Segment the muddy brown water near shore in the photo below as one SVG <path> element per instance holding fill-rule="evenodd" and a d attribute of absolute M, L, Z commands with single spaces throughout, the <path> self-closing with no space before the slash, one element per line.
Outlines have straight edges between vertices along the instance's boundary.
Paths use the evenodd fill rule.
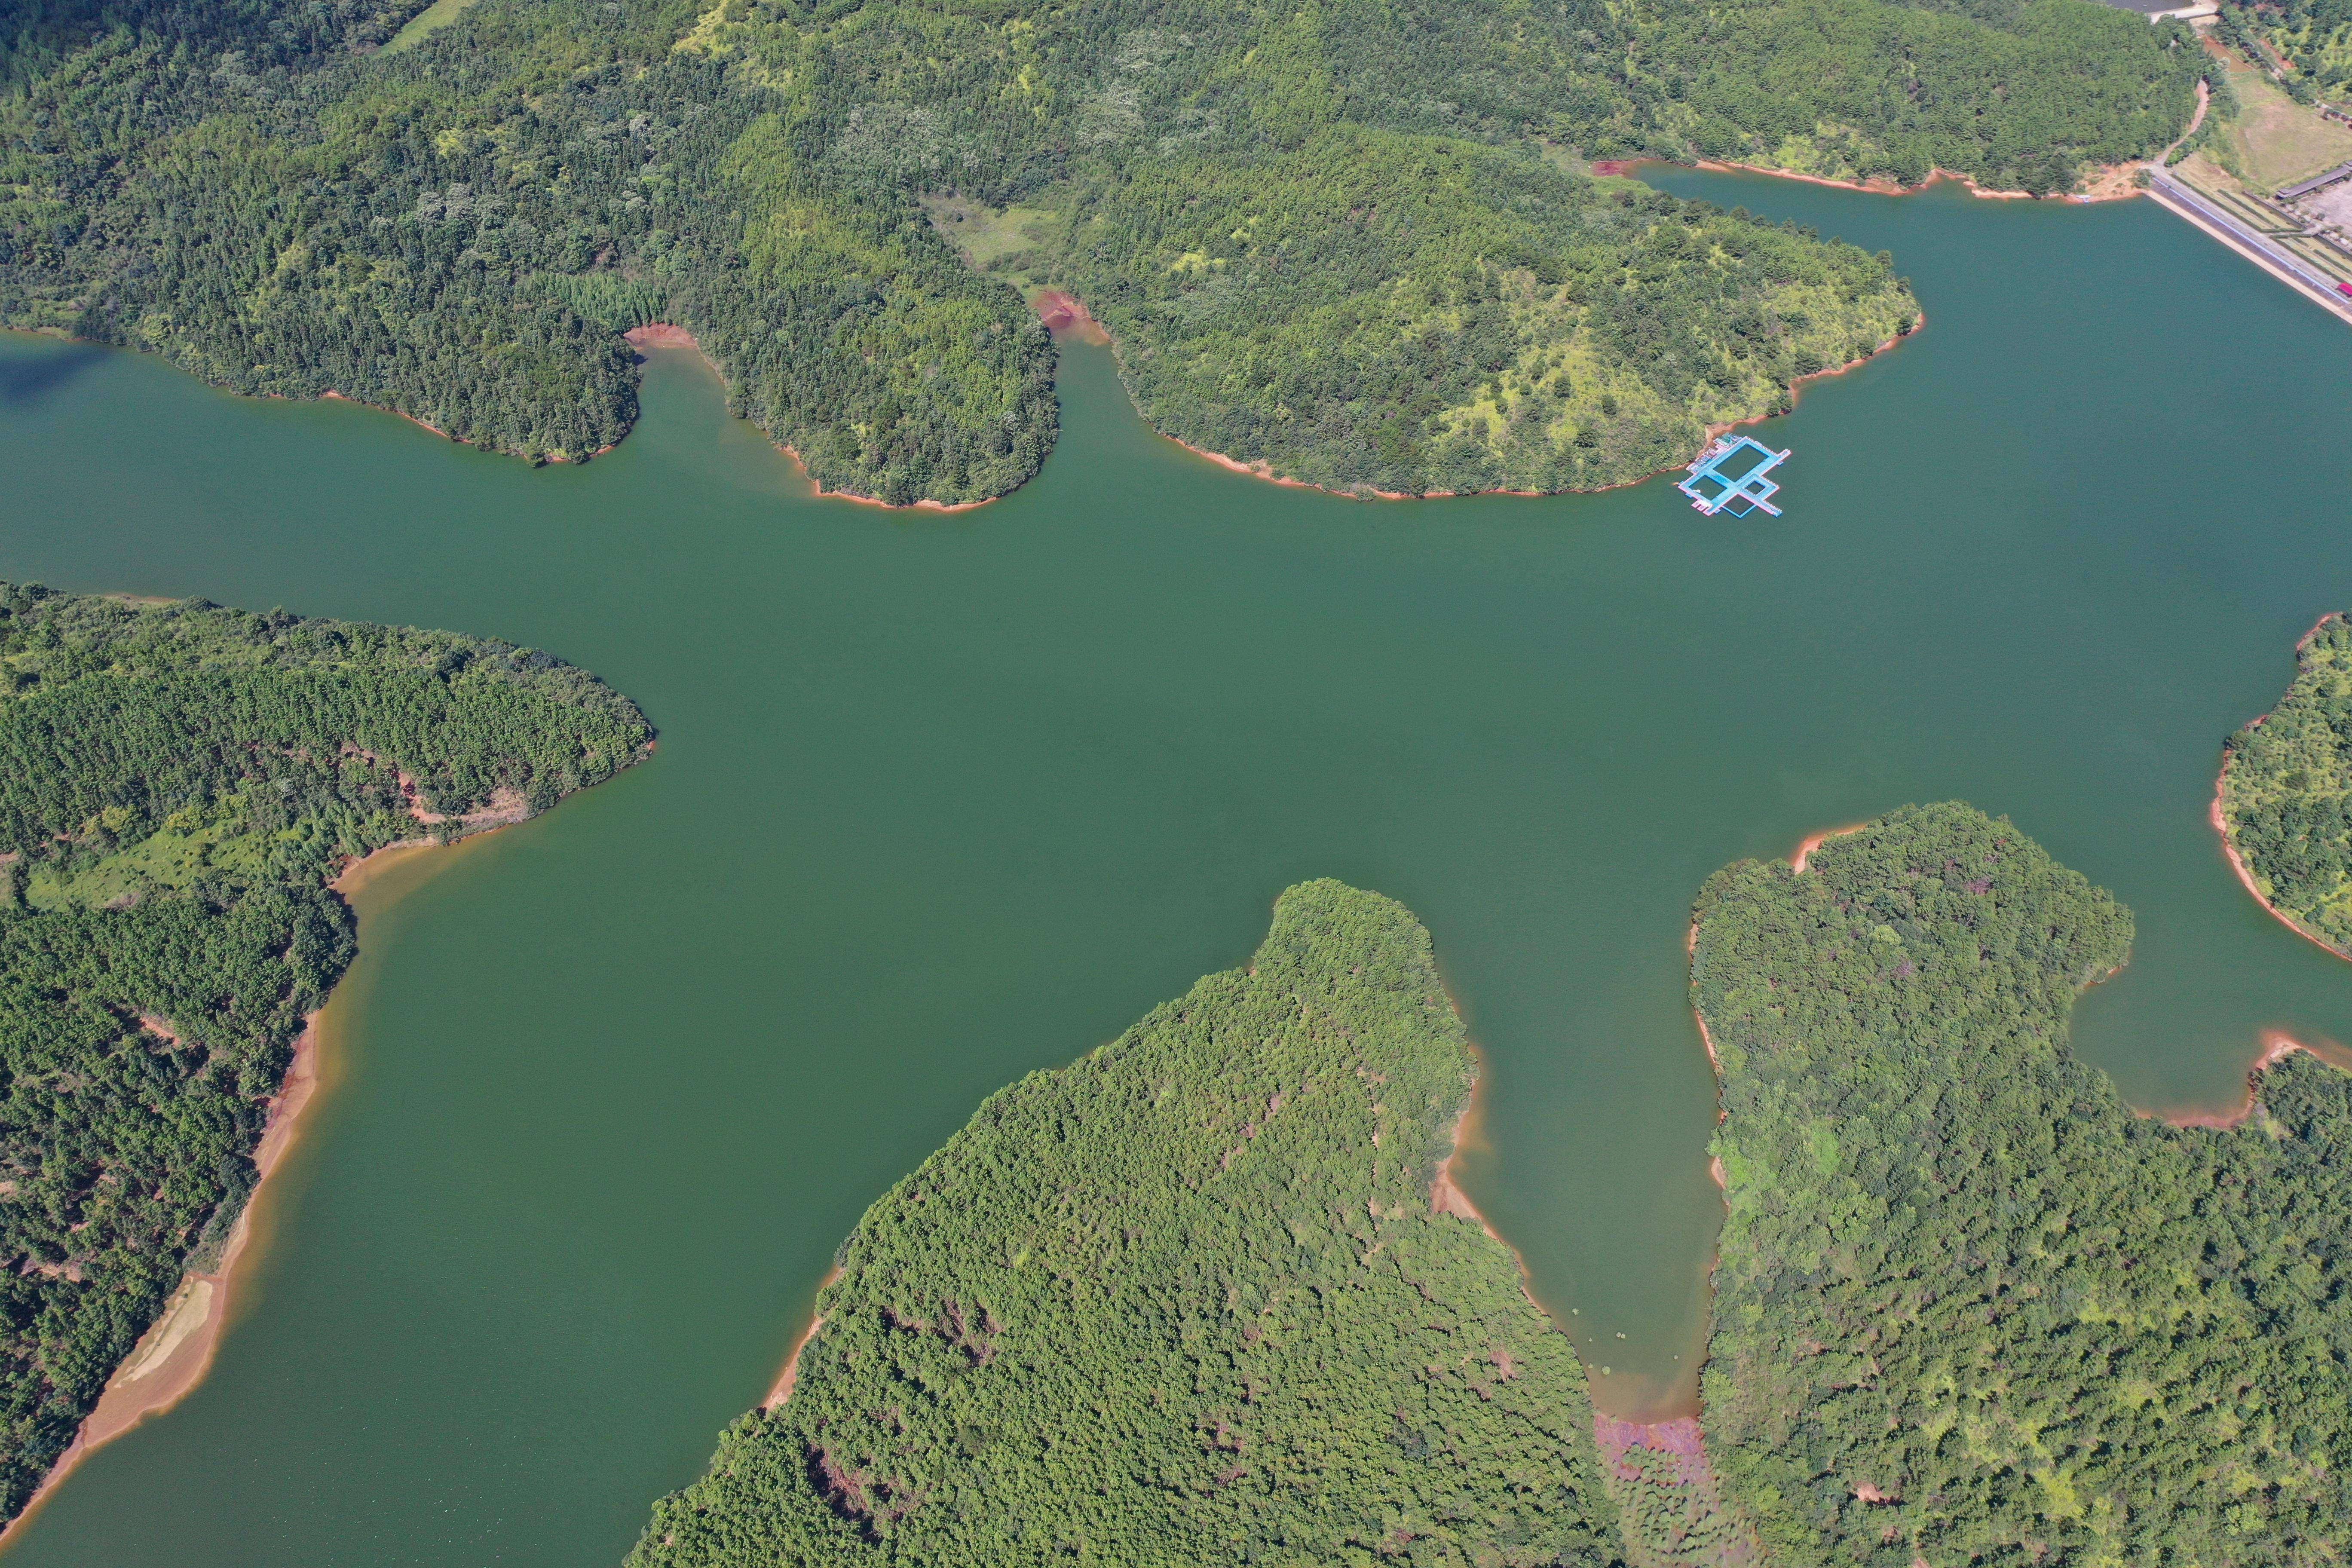
<path fill-rule="evenodd" d="M 2314 616 L 2352 605 L 2352 549 L 2337 505 L 2352 373 L 2329 320 L 2150 204 L 1978 203 L 1948 186 L 1894 199 L 1763 179 L 1646 172 L 1673 187 L 1895 251 L 1935 324 L 1893 354 L 1814 385 L 1769 439 L 1793 449 L 1780 523 L 1701 520 L 1662 481 L 1600 496 L 1363 504 L 1219 471 L 1135 419 L 1099 347 L 1066 351 L 1064 442 L 1032 488 L 955 517 L 823 502 L 685 353 L 652 352 L 640 429 L 592 464 L 531 470 L 357 407 L 229 399 L 150 359 L 19 339 L 0 346 L 0 577 L 467 629 L 556 649 L 638 698 L 664 733 L 659 755 L 538 820 L 482 838 L 373 918 L 344 991 L 343 1073 L 286 1164 L 275 1229 L 200 1387 L 86 1461 L 6 1552 L 9 1568 L 615 1563 L 659 1494 L 698 1473 L 719 1427 L 766 1395 L 840 1241 L 868 1204 L 1023 1071 L 1068 1061 L 1255 945 L 1283 885 L 1330 874 L 1400 897 L 1424 921 L 1484 1058 L 1478 1132 L 1450 1169 L 1596 1366 L 1608 1415 L 1642 1424 L 1687 1415 L 1720 1197 L 1706 1171 L 1714 1085 L 1687 1004 L 1684 946 L 1693 894 L 1717 867 L 1912 801 L 1964 796 L 2018 823 L 2137 912 L 2133 963 L 2081 1004 L 2076 1045 L 2150 1110 L 2229 1110 L 2268 1029 L 2310 1043 L 2352 1039 L 2352 968 L 2273 921 L 2236 884 L 2206 817 L 2221 738 L 2275 702 Z M 2197 438 L 2119 464 L 2183 418 L 2177 388 L 2200 385 Z"/>

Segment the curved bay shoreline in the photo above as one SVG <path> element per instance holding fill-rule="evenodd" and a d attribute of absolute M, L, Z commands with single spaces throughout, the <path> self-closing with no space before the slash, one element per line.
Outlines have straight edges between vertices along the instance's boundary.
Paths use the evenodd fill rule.
<path fill-rule="evenodd" d="M 1684 1370 L 1653 1400 L 1640 1420 L 1601 1409 L 1598 1397 L 1606 1370 L 1570 1330 L 1565 1317 L 1536 1297 L 1531 1275 L 1521 1249 L 1503 1235 L 1462 1185 L 1455 1167 L 1466 1150 L 1489 1148 L 1482 1130 L 1490 1078 L 1485 1052 L 1474 1040 L 1465 1039 L 1477 1068 L 1469 1095 L 1453 1126 L 1445 1156 L 1436 1166 L 1429 1185 L 1427 1211 L 1468 1220 L 1511 1254 L 1522 1296 L 1553 1328 L 1575 1343 L 1594 1398 L 1593 1437 L 1608 1466 L 1618 1465 L 1626 1447 L 1650 1447 L 1685 1455 L 1711 1487 L 1711 1473 L 1698 1443 L 1697 1365 Z M 826 1322 L 826 1313 L 817 1307 L 790 1341 L 780 1370 L 756 1408 L 772 1412 L 788 1402 L 796 1385 L 801 1356 Z M 842 1278 L 844 1270 L 836 1261 L 815 1287 L 818 1296 Z M 1462 1011 L 1449 986 L 1445 994 L 1459 1017 Z"/>
<path fill-rule="evenodd" d="M 802 455 L 793 447 L 769 437 L 772 445 L 790 458 L 803 479 L 809 481 L 817 499 L 839 500 L 891 510 L 952 512 L 969 511 L 1003 499 L 1001 495 L 975 501 L 946 503 L 927 498 L 908 503 L 894 503 L 853 492 L 825 489 L 811 474 Z M 673 322 L 652 322 L 635 327 L 623 334 L 625 340 L 640 352 L 648 349 L 680 349 L 693 352 L 723 383 L 724 374 L 700 345 L 692 331 Z"/>
<path fill-rule="evenodd" d="M 2352 953 L 2315 933 L 2283 910 L 2261 889 L 2239 850 L 2230 830 L 2224 804 L 2234 750 L 2225 748 L 2209 809 L 2209 820 L 2218 835 L 2225 858 L 2246 892 L 2269 914 L 2297 934 L 2336 957 L 2352 961 Z M 2342 613 L 2332 611 L 2321 616 L 2293 645 L 2297 657 L 2331 620 L 2341 618 Z M 2248 721 L 2246 729 L 2259 727 L 2271 716 L 2266 712 Z"/>
<path fill-rule="evenodd" d="M 341 1026 L 332 1016 L 344 991 L 341 979 L 324 1006 L 307 1016 L 278 1091 L 268 1103 L 263 1134 L 252 1155 L 256 1174 L 217 1266 L 209 1271 L 189 1269 L 165 1306 L 117 1369 L 68 1447 L 61 1454 L 25 1506 L 0 1531 L 0 1549 L 11 1542 L 83 1460 L 95 1450 L 174 1407 L 205 1382 L 231 1321 L 251 1306 L 255 1269 L 265 1256 L 283 1184 L 270 1180 L 316 1117 L 310 1115 L 340 1077 L 342 1064 L 333 1044 Z M 439 850 L 463 848 L 513 823 L 497 821 L 448 841 L 418 837 L 388 844 L 346 865 L 328 885 L 355 906 L 363 892 L 400 866 Z"/>

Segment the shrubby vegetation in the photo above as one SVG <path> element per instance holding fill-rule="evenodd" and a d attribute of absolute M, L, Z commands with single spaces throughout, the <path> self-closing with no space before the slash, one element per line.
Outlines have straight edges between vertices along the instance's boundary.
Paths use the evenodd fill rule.
<path fill-rule="evenodd" d="M 1522 1294 L 1514 1258 L 1473 1221 L 1432 1212 L 1431 1185 L 1469 1096 L 1475 1065 L 1420 927 L 1394 902 L 1326 881 L 1292 888 L 1248 969 L 1213 975 L 1070 1068 L 1033 1075 L 986 1100 L 967 1128 L 872 1207 L 845 1246 L 787 1402 L 747 1415 L 723 1436 L 709 1476 L 657 1505 L 635 1568 L 797 1563 L 1239 1563 L 1603 1564 L 1622 1553 L 1597 1475 L 1584 1374 L 1570 1344 Z"/>
<path fill-rule="evenodd" d="M 188 1266 L 215 1260 L 253 1180 L 251 1155 L 305 1015 L 318 1008 L 352 955 L 352 917 L 324 881 L 350 858 L 421 833 L 449 838 L 485 819 L 523 816 L 635 760 L 651 732 L 632 703 L 547 654 L 443 633 L 228 610 L 199 602 L 146 607 L 0 584 L 0 1520 L 20 1510 Z"/>
<path fill-rule="evenodd" d="M 1916 180 L 1937 163 L 1995 184 L 2063 189 L 2082 163 L 2151 152 L 2185 122 L 2195 67 L 2179 32 L 2082 0 L 1748 0 L 1731 5 L 1327 1 L 1280 12 L 1199 0 L 486 0 L 410 48 L 375 47 L 422 0 L 65 1 L 10 18 L 0 90 L 0 321 L 146 346 L 242 392 L 357 396 L 491 447 L 577 459 L 619 438 L 635 412 L 623 328 L 660 316 L 692 328 L 729 378 L 733 405 L 797 450 L 824 486 L 896 501 L 998 495 L 1033 473 L 1055 437 L 1050 345 L 1003 279 L 973 275 L 925 219 L 921 200 L 947 193 L 1045 219 L 1013 276 L 1080 289 L 1119 331 L 1130 389 L 1170 433 L 1327 482 L 1401 489 L 1612 483 L 1687 451 L 1701 423 L 1768 412 L 1806 367 L 1838 363 L 1913 319 L 1909 297 L 1880 258 L 1566 171 L 1583 157 L 1709 154 Z"/>
<path fill-rule="evenodd" d="M 1805 871 L 1748 861 L 1717 874 L 1698 900 L 1692 993 L 1720 1058 L 1725 1120 L 1715 1140 L 1728 1189 L 1705 1393 L 1708 1444 L 1726 1492 L 1780 1564 L 2026 1562 L 2278 1565 L 2340 1562 L 2352 1520 L 2352 1320 L 2343 1310 L 2352 1269 L 2343 1218 L 2352 1205 L 2352 1079 L 2299 1053 L 2263 1072 L 2244 1126 L 2182 1129 L 2136 1116 L 2064 1044 L 2072 999 L 2126 959 L 2130 915 L 2004 822 L 1948 804 L 1905 810 L 1819 847 Z"/>
<path fill-rule="evenodd" d="M 2296 69 L 2279 76 L 2280 84 L 2304 103 L 2323 96 L 2340 106 L 2352 85 L 2352 5 L 2346 0 L 2274 0 L 2260 5 L 2227 0 L 2217 21 L 2217 33 L 2258 66 L 2267 68 L 2270 62 L 2255 40 L 2259 39 Z"/>
<path fill-rule="evenodd" d="M 1240 165 L 1203 155 L 1172 155 L 1123 179 L 1076 183 L 1050 274 L 1067 280 L 1121 343 L 1124 378 L 1152 423 L 1213 450 L 1328 487 L 1401 492 L 1587 489 L 1633 480 L 1689 458 L 1706 441 L 1706 428 L 1780 407 L 1794 378 L 1864 357 L 1916 323 L 1916 305 L 1880 257 L 1616 181 L 1614 189 L 1474 143 L 1335 124 L 1285 157 Z"/>
<path fill-rule="evenodd" d="M 2352 626 L 2337 614 L 2326 618 L 2297 649 L 2297 675 L 2274 710 L 2231 735 L 2226 746 L 2221 789 L 2223 829 L 2261 893 L 2281 916 L 2339 952 L 2352 957 Z"/>

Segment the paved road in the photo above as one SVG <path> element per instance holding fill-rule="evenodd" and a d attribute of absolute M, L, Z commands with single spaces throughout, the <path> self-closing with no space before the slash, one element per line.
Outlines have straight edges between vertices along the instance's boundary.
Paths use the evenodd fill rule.
<path fill-rule="evenodd" d="M 2332 279 L 2159 167 L 2151 165 L 2149 171 L 2153 191 L 2230 236 L 2233 240 L 2268 263 L 2273 270 L 2304 287 L 2341 315 L 2352 316 L 2352 299 L 2340 294 Z"/>

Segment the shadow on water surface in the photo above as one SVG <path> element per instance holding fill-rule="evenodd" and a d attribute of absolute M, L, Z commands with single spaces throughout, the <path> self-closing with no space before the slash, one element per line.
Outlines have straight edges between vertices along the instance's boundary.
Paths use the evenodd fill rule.
<path fill-rule="evenodd" d="M 42 351 L 16 353 L 0 353 L 0 408 L 16 408 L 34 405 L 101 363 L 116 351 L 92 342 L 47 341 L 52 345 Z M 30 334 L 8 334 L 11 347 L 29 343 Z"/>
<path fill-rule="evenodd" d="M 1478 1131 L 1459 1173 L 1592 1364 L 1602 1405 L 1625 1416 L 1687 1409 L 1721 1200 L 1705 1173 L 1713 1087 L 1688 1007 L 1684 942 L 1693 895 L 1717 868 L 1915 801 L 1963 797 L 2015 821 L 2138 913 L 2133 963 L 2081 1005 L 2074 1043 L 2142 1106 L 2230 1105 L 2265 1030 L 2352 1040 L 2352 970 L 2274 924 L 2237 889 L 2204 817 L 2221 740 L 2285 687 L 2292 642 L 2322 610 L 2352 607 L 2352 539 L 2337 520 L 2352 361 L 2321 316 L 2161 210 L 1867 196 L 1760 179 L 1651 172 L 1660 184 L 1896 252 L 1931 324 L 1755 433 L 1791 450 L 1782 522 L 1699 519 L 1664 480 L 1600 496 L 1365 504 L 1226 474 L 1137 420 L 1101 349 L 1066 351 L 1063 441 L 1032 487 L 951 520 L 817 500 L 696 364 L 655 355 L 637 432 L 584 469 L 538 472 L 437 443 L 386 416 L 221 398 L 152 361 L 109 353 L 0 426 L 0 576 L 463 628 L 559 651 L 639 699 L 664 732 L 657 758 L 441 873 L 372 926 L 349 1071 L 247 1321 L 185 1405 L 93 1458 L 8 1555 L 8 1568 L 611 1562 L 771 1381 L 842 1236 L 994 1089 L 1076 1056 L 1254 947 L 1283 885 L 1328 874 L 1399 897 L 1425 921 L 1486 1060 Z"/>

